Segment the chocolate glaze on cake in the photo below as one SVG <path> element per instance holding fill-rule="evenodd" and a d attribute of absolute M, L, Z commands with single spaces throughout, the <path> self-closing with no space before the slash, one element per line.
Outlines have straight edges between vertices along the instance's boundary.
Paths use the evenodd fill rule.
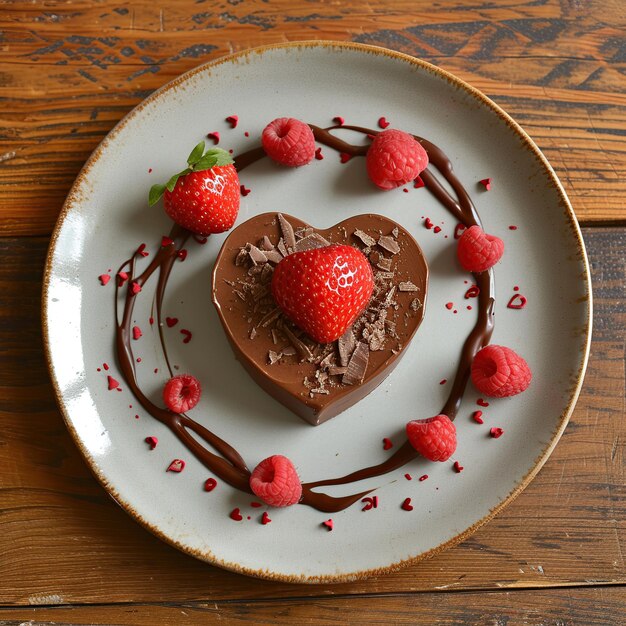
<path fill-rule="evenodd" d="M 142 391 L 137 383 L 131 339 L 132 312 L 137 295 L 131 286 L 135 281 L 142 288 L 157 269 L 159 274 L 155 298 L 157 315 L 160 321 L 162 299 L 177 252 L 182 248 L 190 233 L 175 225 L 170 235 L 173 243 L 161 247 L 147 268 L 138 276 L 135 272 L 135 266 L 140 254 L 136 253 L 119 268 L 130 275 L 125 289 L 123 315 L 116 325 L 116 355 L 122 375 L 144 409 L 156 419 L 168 426 L 184 445 L 214 474 L 235 488 L 251 494 L 249 483 L 250 472 L 240 454 L 229 444 L 205 427 L 185 414 L 174 414 L 152 403 Z M 459 362 L 449 397 L 440 412 L 446 414 L 453 420 L 456 416 L 469 378 L 471 362 L 477 351 L 489 343 L 493 331 L 494 289 L 494 275 L 491 269 L 473 276 L 480 290 L 476 323 L 460 350 Z M 362 468 L 341 477 L 320 480 L 303 484 L 303 495 L 300 502 L 325 512 L 336 512 L 351 506 L 370 491 L 364 491 L 341 497 L 330 496 L 313 490 L 323 486 L 347 484 L 388 473 L 401 467 L 416 457 L 417 453 L 407 440 L 384 463 Z M 426 140 L 416 136 L 429 155 L 430 164 L 442 175 L 453 190 L 453 196 L 442 186 L 429 167 L 420 175 L 426 187 L 458 221 L 468 227 L 481 222 L 469 195 L 455 174 L 450 161 L 441 149 Z M 354 156 L 365 156 L 368 146 L 355 146 L 333 136 L 331 131 L 343 128 L 374 136 L 378 131 L 352 126 L 337 126 L 324 129 L 311 125 L 316 139 L 319 143 Z M 265 156 L 263 149 L 259 147 L 235 157 L 235 166 L 239 171 Z M 188 431 L 193 432 L 216 452 L 210 450 Z M 419 417 L 429 417 L 424 415 L 406 415 L 407 421 Z M 120 292 L 119 285 L 116 290 L 116 302 Z M 167 358 L 162 335 L 162 347 Z"/>
<path fill-rule="evenodd" d="M 428 274 L 428 268 L 420 247 L 406 230 L 388 218 L 373 214 L 358 215 L 344 220 L 329 229 L 315 229 L 296 217 L 265 213 L 248 220 L 233 230 L 225 241 L 217 258 L 213 274 L 213 300 L 225 332 L 236 356 L 257 384 L 273 397 L 312 425 L 318 425 L 342 412 L 374 390 L 391 372 L 401 359 L 424 316 Z M 262 248 L 276 248 L 286 228 L 307 233 L 306 241 L 319 237 L 326 242 L 353 245 L 367 253 L 378 264 L 373 266 L 376 285 L 374 297 L 364 315 L 363 325 L 367 324 L 368 308 L 372 323 L 377 315 L 371 311 L 380 302 L 387 330 L 381 347 L 372 341 L 364 343 L 361 335 L 355 338 L 349 356 L 353 355 L 355 347 L 364 352 L 367 363 L 362 381 L 345 385 L 345 376 L 332 375 L 333 370 L 342 372 L 343 368 L 318 368 L 324 354 L 334 358 L 340 352 L 333 346 L 316 344 L 304 335 L 296 342 L 293 335 L 299 331 L 280 316 L 271 295 L 268 315 L 253 312 L 241 289 L 253 287 L 256 293 L 265 293 L 274 265 L 269 263 L 265 284 L 251 281 L 250 274 L 264 275 L 256 261 L 264 259 Z M 314 388 L 306 383 L 315 380 L 318 369 L 323 376 L 322 385 Z M 291 345 L 293 354 L 279 358 L 283 347 Z M 236 261 L 247 254 L 252 260 L 251 267 Z M 302 342 L 307 353 L 299 354 L 293 347 Z M 276 321 L 281 323 L 282 332 L 273 328 Z M 294 240 L 289 248 L 297 250 L 299 245 Z M 357 331 L 360 327 L 358 320 L 354 326 Z M 258 248 L 249 242 L 260 243 Z M 380 270 L 388 266 L 392 271 Z M 281 339 L 275 343 L 278 333 Z"/>

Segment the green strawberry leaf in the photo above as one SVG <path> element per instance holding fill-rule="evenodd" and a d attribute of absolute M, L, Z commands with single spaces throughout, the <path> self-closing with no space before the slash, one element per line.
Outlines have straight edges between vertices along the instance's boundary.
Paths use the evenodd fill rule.
<path fill-rule="evenodd" d="M 168 191 L 172 192 L 174 189 L 180 177 L 184 176 L 192 171 L 190 168 L 186 168 L 186 169 L 172 176 L 168 181 L 165 186 Z"/>
<path fill-rule="evenodd" d="M 187 162 L 189 166 L 193 166 L 198 163 L 198 161 L 202 158 L 205 148 L 205 143 L 206 142 L 202 141 L 196 145 L 188 157 Z"/>
<path fill-rule="evenodd" d="M 166 186 L 161 184 L 155 184 L 150 188 L 149 195 L 149 206 L 152 206 L 157 203 L 165 191 Z"/>
<path fill-rule="evenodd" d="M 230 154 L 221 148 L 212 148 L 207 150 L 200 160 L 193 167 L 194 171 L 200 171 L 209 169 L 215 166 L 225 166 L 233 163 L 234 161 Z"/>

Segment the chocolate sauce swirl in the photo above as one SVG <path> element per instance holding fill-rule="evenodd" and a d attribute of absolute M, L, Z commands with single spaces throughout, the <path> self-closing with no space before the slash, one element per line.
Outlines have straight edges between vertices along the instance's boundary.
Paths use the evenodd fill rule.
<path fill-rule="evenodd" d="M 155 301 L 160 340 L 170 373 L 171 369 L 162 332 L 161 317 L 162 302 L 169 277 L 178 254 L 192 233 L 175 225 L 170 234 L 171 243 L 160 247 L 154 258 L 141 274 L 135 275 L 136 262 L 140 255 L 139 250 L 120 267 L 130 275 L 125 289 L 123 311 L 121 322 L 116 309 L 116 354 L 123 377 L 144 409 L 156 419 L 166 425 L 191 452 L 212 472 L 231 486 L 244 492 L 252 493 L 249 485 L 250 471 L 241 455 L 231 445 L 185 414 L 176 414 L 158 406 L 149 400 L 138 385 L 131 342 L 132 313 L 138 293 L 134 283 L 142 289 L 154 272 L 158 270 Z M 469 377 L 471 363 L 476 352 L 489 343 L 494 325 L 494 276 L 491 270 L 473 275 L 479 289 L 477 322 L 463 344 L 457 369 L 450 393 L 441 411 L 454 420 L 458 412 Z M 372 491 L 368 490 L 347 496 L 337 497 L 313 490 L 324 486 L 343 485 L 386 474 L 403 466 L 416 457 L 417 453 L 406 440 L 394 454 L 382 463 L 357 470 L 342 477 L 320 480 L 303 484 L 303 495 L 300 502 L 324 512 L 335 512 L 345 509 Z M 421 177 L 426 187 L 451 214 L 466 227 L 482 224 L 468 193 L 454 172 L 451 162 L 441 149 L 425 139 L 415 136 L 428 153 L 430 164 L 435 167 L 454 191 L 455 199 L 441 184 L 429 168 L 422 172 Z M 337 151 L 354 156 L 365 156 L 370 144 L 353 145 L 330 133 L 341 128 L 358 132 L 371 138 L 378 131 L 356 126 L 336 126 L 325 128 L 310 125 L 317 142 Z M 240 171 L 266 156 L 260 146 L 234 157 L 235 167 Z M 192 432 L 212 448 L 214 453 L 193 436 Z M 118 284 L 116 291 L 116 303 L 122 287 Z"/>

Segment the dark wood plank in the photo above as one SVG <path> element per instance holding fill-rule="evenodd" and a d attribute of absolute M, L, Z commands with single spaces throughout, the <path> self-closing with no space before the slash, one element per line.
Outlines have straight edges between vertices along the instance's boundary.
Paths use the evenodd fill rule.
<path fill-rule="evenodd" d="M 626 229 L 585 229 L 595 285 L 595 327 L 591 361 L 580 401 L 562 440 L 538 477 L 514 503 L 465 543 L 429 561 L 389 576 L 352 584 L 313 586 L 294 586 L 249 579 L 205 565 L 174 550 L 145 531 L 112 502 L 89 473 L 69 435 L 56 408 L 42 353 L 39 319 L 41 276 L 47 241 L 43 238 L 0 239 L 0 294 L 0 468 L 0 605 L 82 603 L 177 601 L 286 598 L 293 597 L 451 590 L 536 588 L 569 585 L 626 583 L 626 477 L 624 453 L 626 438 L 624 361 L 626 316 Z"/>
<path fill-rule="evenodd" d="M 7 626 L 21 626 L 27 620 L 36 620 L 37 625 L 93 625 L 124 624 L 130 626 L 151 626 L 156 623 L 174 624 L 181 626 L 222 622 L 230 624 L 336 624 L 409 624 L 417 626 L 499 625 L 518 626 L 623 626 L 623 618 L 626 613 L 626 587 L 597 587 L 593 588 L 571 588 L 525 591 L 506 591 L 479 593 L 427 593 L 385 596 L 343 597 L 303 600 L 244 602 L 216 602 L 163 605 L 79 606 L 75 607 L 0 609 L 0 624 Z"/>
<path fill-rule="evenodd" d="M 546 153 L 566 187 L 581 221 L 626 220 L 626 97 L 623 91 L 625 17 L 621 0 L 585 3 L 572 0 L 495 0 L 443 0 L 438 3 L 421 3 L 410 0 L 328 3 L 293 2 L 289 0 L 199 3 L 192 5 L 180 0 L 162 6 L 143 0 L 132 3 L 132 8 L 113 0 L 94 3 L 81 0 L 68 4 L 58 0 L 27 2 L 23 0 L 0 5 L 0 109 L 0 233 L 7 235 L 49 234 L 67 192 L 86 158 L 113 125 L 153 90 L 188 69 L 233 51 L 260 45 L 302 39 L 348 40 L 385 46 L 432 61 L 480 88 L 519 120 Z"/>

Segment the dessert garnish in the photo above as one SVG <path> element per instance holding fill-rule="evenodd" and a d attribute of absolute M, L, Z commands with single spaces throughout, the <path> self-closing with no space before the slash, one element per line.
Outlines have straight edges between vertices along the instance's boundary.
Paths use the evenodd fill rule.
<path fill-rule="evenodd" d="M 446 461 L 455 453 L 457 444 L 456 437 L 456 427 L 447 415 L 441 414 L 431 418 L 407 422 L 406 429 L 409 442 L 418 453 L 432 461 Z"/>
<path fill-rule="evenodd" d="M 165 385 L 163 391 L 163 399 L 168 409 L 174 413 L 183 413 L 195 407 L 199 401 L 201 396 L 201 387 L 199 381 L 193 376 L 186 374 L 181 374 L 170 379 Z"/>
<path fill-rule="evenodd" d="M 315 140 L 311 128 L 305 123 L 293 118 L 278 118 L 269 123 L 262 132 L 262 144 L 265 151 L 271 159 L 285 166 L 296 167 L 309 163 L 315 157 Z"/>
<path fill-rule="evenodd" d="M 471 376 L 474 386 L 482 393 L 491 397 L 501 398 L 516 395 L 524 391 L 529 386 L 532 376 L 531 370 L 525 360 L 510 348 L 497 345 L 488 345 L 480 350 L 475 356 L 471 366 Z"/>
<path fill-rule="evenodd" d="M 480 179 L 479 183 L 484 186 L 485 190 L 488 191 L 491 189 L 491 185 L 492 179 L 490 178 Z"/>
<path fill-rule="evenodd" d="M 461 236 L 458 242 L 457 253 L 460 262 L 463 268 L 471 272 L 483 272 L 494 266 L 501 258 L 504 252 L 504 244 L 502 240 L 495 236 L 485 233 L 480 226 L 474 225 L 465 231 Z"/>
<path fill-rule="evenodd" d="M 281 455 L 274 455 L 260 462 L 252 472 L 250 478 L 250 486 L 253 493 L 269 505 L 277 507 L 287 507 L 297 503 L 302 495 L 302 486 L 294 465 L 289 459 Z"/>
<path fill-rule="evenodd" d="M 497 438 L 501 437 L 504 433 L 503 429 L 499 427 L 492 427 L 490 430 L 490 436 L 493 438 Z"/>
<path fill-rule="evenodd" d="M 507 305 L 507 308 L 512 309 L 522 309 L 526 306 L 527 302 L 527 298 L 519 293 L 515 293 L 510 299 Z"/>
<path fill-rule="evenodd" d="M 413 510 L 414 508 L 411 503 L 411 497 L 406 497 L 401 506 L 402 509 L 409 512 Z"/>
<path fill-rule="evenodd" d="M 164 184 L 156 184 L 151 187 L 149 195 L 149 206 L 154 205 L 163 195 L 165 211 L 172 220 L 189 231 L 201 236 L 206 236 L 212 233 L 220 233 L 230 229 L 236 220 L 240 202 L 240 185 L 237 172 L 233 164 L 233 160 L 229 153 L 219 148 L 204 149 L 206 144 L 202 141 L 194 147 L 187 160 L 187 167 L 173 176 Z"/>

